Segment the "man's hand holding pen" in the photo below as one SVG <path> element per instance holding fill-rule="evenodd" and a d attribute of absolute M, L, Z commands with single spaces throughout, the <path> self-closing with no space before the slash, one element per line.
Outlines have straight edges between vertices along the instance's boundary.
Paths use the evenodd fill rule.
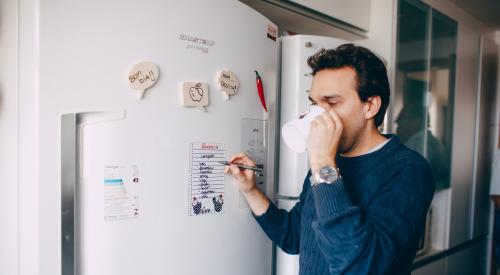
<path fill-rule="evenodd" d="M 237 186 L 242 192 L 246 194 L 256 190 L 258 190 L 255 178 L 255 174 L 254 170 L 241 168 L 234 164 L 239 164 L 247 166 L 255 166 L 255 163 L 249 156 L 242 152 L 235 155 L 228 161 L 231 163 L 235 163 L 225 167 L 225 172 L 226 174 L 230 172 L 236 180 Z"/>
<path fill-rule="evenodd" d="M 269 199 L 266 196 L 257 186 L 255 176 L 255 171 L 259 169 L 254 161 L 249 156 L 242 152 L 235 155 L 229 160 L 230 165 L 225 168 L 225 173 L 231 173 L 235 179 L 235 183 L 244 196 L 254 215 L 259 216 L 265 213 L 269 207 L 270 203 Z M 239 167 L 236 165 L 244 165 Z"/>

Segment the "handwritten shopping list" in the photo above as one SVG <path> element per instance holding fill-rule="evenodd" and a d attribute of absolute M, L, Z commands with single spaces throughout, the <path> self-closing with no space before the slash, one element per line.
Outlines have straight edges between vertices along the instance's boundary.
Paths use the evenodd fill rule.
<path fill-rule="evenodd" d="M 198 142 L 191 143 L 190 152 L 191 163 L 190 168 L 189 201 L 189 215 L 193 216 L 206 214 L 223 213 L 223 195 L 225 187 L 225 182 L 224 165 L 219 163 L 219 161 L 225 161 L 226 155 L 225 145 L 221 143 L 213 143 Z"/>

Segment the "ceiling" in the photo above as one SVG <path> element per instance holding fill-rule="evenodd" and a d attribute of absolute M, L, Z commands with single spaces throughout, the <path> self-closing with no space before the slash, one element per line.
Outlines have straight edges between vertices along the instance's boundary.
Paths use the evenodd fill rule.
<path fill-rule="evenodd" d="M 465 11 L 467 12 L 489 27 L 496 29 L 500 29 L 500 0 L 450 0 Z"/>

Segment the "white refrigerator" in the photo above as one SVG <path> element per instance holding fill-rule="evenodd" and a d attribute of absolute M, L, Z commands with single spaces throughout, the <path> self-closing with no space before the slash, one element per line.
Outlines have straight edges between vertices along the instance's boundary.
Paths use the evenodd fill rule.
<path fill-rule="evenodd" d="M 304 35 L 294 35 L 280 38 L 281 44 L 280 111 L 280 129 L 287 122 L 297 118 L 303 113 L 307 111 L 311 103 L 308 97 L 313 77 L 310 68 L 307 63 L 308 57 L 314 54 L 321 49 L 333 49 L 347 42 L 343 40 L 334 38 Z M 275 197 L 277 201 L 277 207 L 290 210 L 298 200 L 300 195 L 305 177 L 310 169 L 308 160 L 307 153 L 297 153 L 287 147 L 281 136 L 279 144 L 279 158 L 278 189 Z M 299 266 L 299 255 L 290 255 L 277 248 L 276 251 L 276 275 L 289 275 L 298 274 Z"/>
<path fill-rule="evenodd" d="M 40 114 L 41 132 L 51 134 L 61 131 L 61 162 L 46 163 L 46 168 L 58 172 L 57 165 L 61 165 L 61 274 L 95 275 L 180 274 L 235 274 L 242 275 L 271 274 L 273 266 L 272 244 L 255 221 L 247 205 L 230 176 L 224 174 L 224 165 L 219 163 L 242 151 L 248 152 L 265 171 L 258 175 L 259 187 L 271 198 L 274 193 L 274 159 L 277 116 L 277 81 L 279 44 L 276 26 L 263 16 L 241 2 L 230 0 L 206 1 L 70 1 L 66 2 L 40 1 Z M 261 101 L 255 70 L 261 78 L 266 111 Z M 50 150 L 58 152 L 57 145 L 48 142 L 40 146 L 55 146 Z"/>
<path fill-rule="evenodd" d="M 284 38 L 280 65 L 280 42 L 276 25 L 248 6 L 235 0 L 185 1 L 148 0 L 142 1 L 46 1 L 24 0 L 19 15 L 19 83 L 20 133 L 30 133 L 19 143 L 29 145 L 20 149 L 23 165 L 19 167 L 19 175 L 33 175 L 37 210 L 30 213 L 35 221 L 38 239 L 34 240 L 39 273 L 71 275 L 195 274 L 260 275 L 297 273 L 297 257 L 286 258 L 279 252 L 273 258 L 273 246 L 255 221 L 245 201 L 219 162 L 242 150 L 250 154 L 265 171 L 257 175 L 258 186 L 281 206 L 290 208 L 299 194 L 307 168 L 306 154 L 298 155 L 279 145 L 279 120 L 288 121 L 307 109 L 307 91 L 311 80 L 305 59 L 321 47 L 336 47 L 341 41 L 317 37 L 297 36 Z M 281 112 L 278 104 L 281 75 Z"/>

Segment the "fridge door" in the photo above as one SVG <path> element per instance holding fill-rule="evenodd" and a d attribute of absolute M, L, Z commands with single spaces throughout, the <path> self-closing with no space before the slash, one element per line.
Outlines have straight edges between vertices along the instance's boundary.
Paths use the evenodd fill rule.
<path fill-rule="evenodd" d="M 286 253 L 278 247 L 276 247 L 276 275 L 299 275 L 299 255 L 291 255 Z M 282 209 L 289 211 L 295 205 L 298 200 L 294 200 L 278 199 L 277 202 L 277 206 Z"/>
<path fill-rule="evenodd" d="M 335 48 L 340 45 L 346 43 L 346 41 L 328 37 L 301 35 L 294 35 L 281 38 L 281 44 L 282 60 L 281 69 L 280 128 L 287 122 L 297 118 L 309 108 L 310 102 L 308 98 L 312 80 L 311 70 L 307 64 L 307 58 L 315 53 L 322 48 L 328 49 Z M 287 147 L 281 136 L 280 145 L 279 186 L 278 191 L 279 195 L 290 197 L 298 197 L 302 189 L 302 184 L 309 168 L 309 163 L 307 157 L 307 152 L 299 154 Z"/>
<path fill-rule="evenodd" d="M 78 83 L 78 76 L 93 74 L 93 80 L 82 87 L 74 84 L 73 99 L 54 106 L 58 112 L 73 110 L 76 143 L 65 142 L 65 136 L 73 132 L 62 123 L 63 156 L 74 156 L 76 169 L 62 169 L 63 221 L 69 221 L 67 230 L 63 229 L 62 266 L 63 274 L 97 275 L 168 274 L 272 274 L 272 244 L 264 234 L 241 199 L 231 176 L 223 174 L 224 166 L 216 162 L 246 150 L 265 168 L 261 188 L 272 198 L 274 182 L 274 146 L 276 123 L 276 83 L 278 42 L 268 37 L 269 28 L 277 27 L 261 15 L 237 1 L 151 1 L 140 2 L 141 7 L 147 7 L 148 13 L 136 12 L 138 2 L 121 0 L 118 5 L 96 5 L 83 1 L 74 6 L 65 2 L 57 9 L 66 11 L 53 19 L 60 22 L 58 32 L 65 40 L 55 66 L 66 68 L 56 76 L 66 83 Z M 144 99 L 139 101 L 134 91 L 127 89 L 127 76 L 116 72 L 127 72 L 128 65 L 143 59 L 156 63 L 161 71 L 157 84 L 146 91 Z M 204 111 L 197 108 L 181 106 L 183 81 L 207 83 L 209 104 Z M 227 101 L 216 85 L 217 72 L 230 69 L 240 81 L 239 92 Z M 261 75 L 269 113 L 264 111 L 257 92 L 254 69 Z M 95 40 L 103 59 L 97 67 L 89 57 L 98 54 Z M 85 32 L 71 33 L 82 23 L 88 23 Z M 75 174 L 75 185 L 71 186 L 71 173 Z M 50 70 L 44 73 L 43 82 L 50 76 Z M 70 66 L 74 59 L 78 59 L 78 66 Z M 77 110 L 97 110 L 90 113 L 82 113 Z M 74 254 L 75 264 L 67 257 Z M 75 203 L 72 211 L 71 197 Z M 108 33 L 112 28 L 115 35 Z"/>

